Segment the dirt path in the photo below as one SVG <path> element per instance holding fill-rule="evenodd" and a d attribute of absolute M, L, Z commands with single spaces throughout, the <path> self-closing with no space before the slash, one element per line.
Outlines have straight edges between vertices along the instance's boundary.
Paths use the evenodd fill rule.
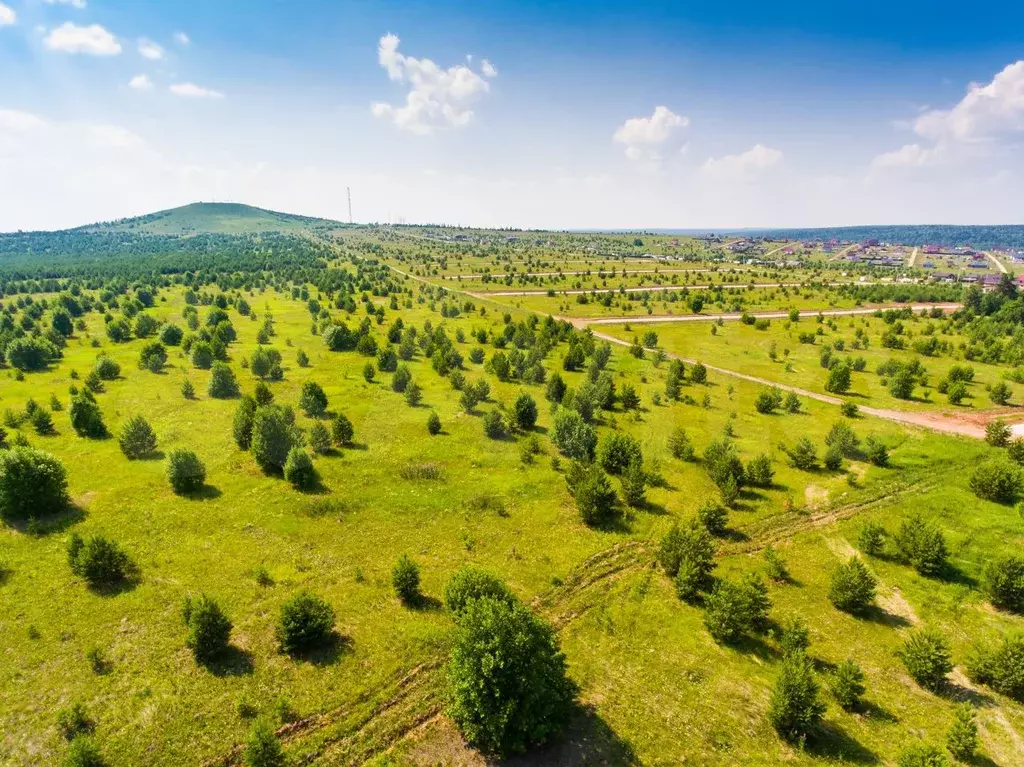
<path fill-rule="evenodd" d="M 678 268 L 658 269 L 627 269 L 623 267 L 610 269 L 598 268 L 582 271 L 525 272 L 489 274 L 491 279 L 502 279 L 508 277 L 519 277 L 523 276 L 538 277 L 563 276 L 599 276 L 598 272 L 604 272 L 607 277 L 612 278 L 622 276 L 638 274 L 689 273 L 711 273 L 716 272 L 729 273 L 720 269 L 682 269 Z M 462 279 L 481 279 L 486 275 L 480 274 L 463 274 L 459 275 L 441 275 L 442 280 L 455 281 Z M 614 271 L 614 276 L 610 273 Z"/>
<path fill-rule="evenodd" d="M 989 261 L 991 261 L 1002 274 L 1008 274 L 1008 271 L 1004 264 L 996 258 L 991 252 L 984 252 L 984 254 Z"/>
<path fill-rule="evenodd" d="M 677 290 L 683 291 L 706 290 L 718 288 L 729 289 L 769 288 L 802 287 L 805 283 L 797 282 L 787 282 L 784 283 L 731 283 L 691 285 L 647 286 L 639 286 L 623 288 L 575 289 L 566 290 L 544 289 L 484 292 L 472 293 L 472 295 L 484 297 L 500 297 L 546 295 L 552 291 L 558 296 L 563 296 L 587 294 L 661 292 Z M 873 285 L 878 284 L 873 282 L 854 283 L 838 282 L 819 283 L 824 286 L 859 285 Z"/>
<path fill-rule="evenodd" d="M 919 247 L 914 247 L 909 258 L 908 263 L 908 267 L 914 268 L 915 262 L 919 252 Z"/>

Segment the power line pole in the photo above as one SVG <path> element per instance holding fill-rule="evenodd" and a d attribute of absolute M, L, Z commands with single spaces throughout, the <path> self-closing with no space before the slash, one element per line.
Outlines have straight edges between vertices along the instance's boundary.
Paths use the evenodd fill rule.
<path fill-rule="evenodd" d="M 352 204 L 351 191 L 350 187 L 346 187 L 347 193 L 348 211 L 349 223 L 351 224 L 353 223 L 352 208 Z"/>

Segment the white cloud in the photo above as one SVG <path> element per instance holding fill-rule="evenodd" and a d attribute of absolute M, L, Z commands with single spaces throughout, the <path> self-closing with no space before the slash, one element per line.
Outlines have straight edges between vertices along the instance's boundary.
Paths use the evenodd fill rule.
<path fill-rule="evenodd" d="M 79 9 L 84 9 L 86 6 L 86 0 L 44 0 L 45 3 L 49 5 L 67 5 Z"/>
<path fill-rule="evenodd" d="M 174 34 L 174 39 L 177 44 L 184 46 L 189 45 L 190 41 L 189 37 L 186 33 L 179 31 Z"/>
<path fill-rule="evenodd" d="M 140 55 L 147 59 L 156 61 L 164 58 L 165 52 L 163 48 L 158 44 L 145 38 L 138 40 L 138 51 Z"/>
<path fill-rule="evenodd" d="M 224 98 L 224 94 L 215 90 L 210 89 L 191 83 L 178 83 L 170 86 L 170 91 L 174 94 L 183 97 L 201 99 L 220 99 Z"/>
<path fill-rule="evenodd" d="M 36 115 L 24 111 L 0 109 L 0 130 L 12 132 L 27 132 L 43 128 L 47 125 L 46 121 Z"/>
<path fill-rule="evenodd" d="M 486 78 L 497 76 L 497 69 L 485 59 L 481 69 L 483 77 L 462 63 L 443 70 L 431 60 L 404 56 L 398 51 L 399 37 L 389 33 L 379 40 L 378 59 L 392 81 L 409 85 L 410 89 L 403 107 L 381 102 L 371 104 L 371 112 L 376 117 L 390 119 L 401 129 L 420 134 L 428 134 L 438 128 L 466 126 L 472 119 L 474 112 L 468 107 L 471 103 L 489 91 L 490 86 Z"/>
<path fill-rule="evenodd" d="M 707 173 L 718 176 L 744 176 L 767 170 L 781 164 L 783 157 L 782 152 L 759 143 L 743 153 L 732 155 L 727 155 L 720 158 L 710 158 L 703 164 L 703 170 Z"/>
<path fill-rule="evenodd" d="M 148 90 L 152 88 L 153 84 L 149 77 L 143 73 L 130 78 L 129 85 L 132 89 L 141 90 Z"/>
<path fill-rule="evenodd" d="M 963 99 L 949 110 L 931 110 L 918 117 L 914 123 L 914 131 L 920 136 L 938 141 L 949 140 L 971 142 L 995 140 L 1008 134 L 1024 132 L 1024 60 L 1020 60 L 1005 67 L 987 84 L 971 83 Z"/>
<path fill-rule="evenodd" d="M 872 169 L 881 169 L 905 167 L 919 167 L 932 164 L 940 153 L 939 148 L 931 149 L 924 148 L 918 143 L 904 145 L 899 149 L 876 156 L 872 162 Z"/>
<path fill-rule="evenodd" d="M 51 50 L 74 54 L 78 53 L 99 56 L 109 56 L 121 54 L 122 49 L 121 45 L 113 35 L 100 25 L 78 26 L 69 21 L 59 27 L 52 29 L 43 41 L 46 48 Z"/>
<path fill-rule="evenodd" d="M 12 25 L 16 23 L 17 15 L 13 9 L 3 4 L 0 4 L 0 27 Z"/>
<path fill-rule="evenodd" d="M 659 148 L 689 125 L 689 119 L 674 113 L 665 106 L 657 106 L 650 117 L 637 117 L 628 119 L 624 124 L 618 127 L 613 135 L 613 141 L 624 144 L 627 157 L 634 160 L 648 159 L 653 160 L 659 159 Z"/>

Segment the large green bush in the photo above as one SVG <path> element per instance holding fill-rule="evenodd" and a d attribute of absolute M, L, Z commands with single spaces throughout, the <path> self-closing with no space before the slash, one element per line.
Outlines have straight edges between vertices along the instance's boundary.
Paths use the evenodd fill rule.
<path fill-rule="evenodd" d="M 316 470 L 308 453 L 303 447 L 295 446 L 289 451 L 284 468 L 284 478 L 297 489 L 308 490 L 316 486 L 317 479 Z"/>
<path fill-rule="evenodd" d="M 84 540 L 77 534 L 72 534 L 67 545 L 68 562 L 73 573 L 85 579 L 93 587 L 111 586 L 128 578 L 131 563 L 129 557 L 115 542 L 100 534 L 95 534 Z"/>
<path fill-rule="evenodd" d="M 119 445 L 124 455 L 132 460 L 143 458 L 153 453 L 156 449 L 157 439 L 154 431 L 146 419 L 140 415 L 135 415 L 128 420 L 122 428 L 119 438 Z"/>
<path fill-rule="evenodd" d="M 42 451 L 27 447 L 17 447 L 0 451 L 0 517 L 20 519 L 55 513 L 63 510 L 69 503 L 67 474 L 63 464 L 55 457 Z"/>
<path fill-rule="evenodd" d="M 216 602 L 204 594 L 196 599 L 186 597 L 183 607 L 183 617 L 187 630 L 185 643 L 192 651 L 197 660 L 201 662 L 209 662 L 224 653 L 228 646 L 232 626 L 231 622 Z"/>
<path fill-rule="evenodd" d="M 1018 496 L 1024 486 L 1024 470 L 1004 455 L 988 460 L 976 467 L 970 478 L 969 483 L 970 488 L 979 498 L 999 503 L 1012 503 Z"/>
<path fill-rule="evenodd" d="M 580 414 L 574 410 L 560 408 L 554 416 L 551 434 L 552 441 L 562 454 L 568 457 L 576 459 L 590 459 L 593 455 L 597 440 L 597 436 L 594 427 L 586 423 Z"/>
<path fill-rule="evenodd" d="M 234 372 L 225 362 L 218 361 L 213 364 L 211 371 L 211 378 L 208 389 L 209 396 L 220 399 L 226 399 L 238 396 L 239 392 L 239 387 Z"/>
<path fill-rule="evenodd" d="M 323 600 L 308 592 L 300 592 L 291 598 L 283 605 L 276 631 L 277 642 L 284 652 L 292 654 L 299 653 L 325 644 L 330 640 L 335 624 L 335 615 L 333 609 Z"/>
<path fill-rule="evenodd" d="M 204 464 L 193 451 L 179 448 L 171 451 L 167 460 L 167 473 L 168 479 L 175 493 L 182 494 L 195 493 L 202 489 L 206 478 L 206 470 Z"/>
<path fill-rule="evenodd" d="M 258 465 L 266 472 L 282 472 L 294 443 L 292 430 L 281 408 L 271 405 L 257 408 L 253 417 L 251 450 Z"/>
<path fill-rule="evenodd" d="M 396 594 L 403 604 L 410 605 L 417 603 L 421 597 L 420 590 L 420 575 L 418 565 L 406 555 L 402 554 L 392 569 L 392 584 Z"/>
<path fill-rule="evenodd" d="M 991 558 L 985 565 L 982 575 L 982 586 L 985 596 L 998 608 L 1024 614 L 1024 558 L 1015 554 Z"/>
<path fill-rule="evenodd" d="M 69 410 L 69 415 L 72 427 L 79 436 L 96 439 L 104 438 L 108 433 L 99 407 L 97 403 L 84 394 L 81 394 L 72 398 Z"/>
<path fill-rule="evenodd" d="M 926 628 L 915 631 L 909 635 L 897 653 L 912 678 L 924 688 L 936 692 L 941 690 L 946 684 L 947 676 L 953 669 L 949 644 L 937 630 Z"/>
<path fill-rule="evenodd" d="M 574 461 L 566 474 L 566 483 L 584 523 L 591 526 L 606 525 L 618 516 L 616 505 L 617 496 L 603 470 L 595 463 L 586 463 Z"/>
<path fill-rule="evenodd" d="M 471 601 L 485 597 L 503 601 L 514 602 L 516 599 L 504 582 L 492 574 L 471 566 L 466 566 L 457 571 L 449 580 L 444 591 L 444 603 L 446 607 L 458 620 Z"/>
<path fill-rule="evenodd" d="M 852 557 L 848 562 L 841 564 L 834 568 L 831 574 L 828 596 L 830 601 L 839 609 L 847 612 L 856 613 L 865 611 L 874 600 L 877 581 L 868 569 L 858 557 Z"/>
<path fill-rule="evenodd" d="M 812 664 L 803 652 L 789 653 L 783 660 L 772 693 L 769 704 L 768 717 L 773 727 L 783 739 L 795 742 L 809 735 L 819 723 L 825 711 L 825 705 L 818 699 L 819 687 L 814 675 Z"/>

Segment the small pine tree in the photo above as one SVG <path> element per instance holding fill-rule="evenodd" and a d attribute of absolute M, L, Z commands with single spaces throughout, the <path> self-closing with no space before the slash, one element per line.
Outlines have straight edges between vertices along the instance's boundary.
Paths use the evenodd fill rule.
<path fill-rule="evenodd" d="M 850 658 L 840 663 L 836 668 L 831 678 L 830 687 L 832 693 L 836 700 L 843 709 L 850 710 L 858 705 L 865 691 L 864 674 L 858 665 Z"/>
<path fill-rule="evenodd" d="M 420 578 L 419 567 L 408 556 L 403 554 L 396 563 L 392 571 L 392 584 L 396 594 L 404 605 L 414 605 L 420 598 Z"/>
<path fill-rule="evenodd" d="M 316 454 L 321 455 L 327 454 L 331 449 L 331 436 L 326 426 L 319 421 L 314 423 L 309 432 L 308 439 L 310 449 Z"/>
<path fill-rule="evenodd" d="M 439 417 L 436 412 L 432 411 L 429 415 L 427 421 L 427 429 L 429 434 L 433 436 L 439 434 L 442 430 L 442 425 Z"/>
<path fill-rule="evenodd" d="M 783 661 L 771 695 L 768 714 L 769 721 L 781 737 L 788 741 L 798 741 L 808 735 L 819 723 L 825 711 L 825 705 L 818 700 L 819 687 L 814 677 L 811 663 L 804 653 L 796 652 L 786 656 Z"/>
<path fill-rule="evenodd" d="M 257 722 L 253 727 L 247 740 L 243 756 L 243 762 L 246 767 L 283 767 L 285 763 L 285 756 L 280 742 L 271 726 L 265 722 Z"/>
<path fill-rule="evenodd" d="M 232 628 L 232 624 L 216 602 L 204 594 L 197 599 L 186 597 L 183 607 L 183 617 L 187 630 L 185 643 L 192 651 L 197 661 L 207 663 L 219 656 L 227 649 Z"/>
<path fill-rule="evenodd" d="M 140 459 L 152 454 L 156 450 L 157 439 L 154 431 L 146 419 L 140 415 L 135 415 L 124 424 L 119 437 L 119 445 L 124 455 L 131 460 Z"/>
<path fill-rule="evenodd" d="M 181 389 L 181 393 L 184 398 L 190 400 L 195 398 L 195 389 L 190 380 L 186 379 L 182 382 Z"/>
<path fill-rule="evenodd" d="M 338 413 L 332 421 L 332 438 L 335 444 L 340 445 L 346 445 L 351 443 L 354 437 L 354 429 L 352 424 L 348 417 L 342 413 Z"/>
<path fill-rule="evenodd" d="M 956 706 L 954 710 L 954 721 L 947 733 L 946 738 L 947 748 L 954 758 L 963 762 L 968 762 L 973 760 L 977 754 L 979 747 L 978 731 L 975 710 L 969 703 L 963 703 Z"/>
<path fill-rule="evenodd" d="M 303 384 L 299 402 L 299 406 L 305 413 L 308 417 L 315 418 L 321 417 L 326 411 L 328 404 L 328 399 L 322 387 L 317 383 L 313 381 L 307 381 Z"/>
<path fill-rule="evenodd" d="M 914 632 L 907 638 L 901 648 L 897 651 L 897 655 L 903 663 L 911 677 L 924 688 L 934 692 L 941 690 L 945 686 L 947 676 L 953 669 L 950 650 L 947 642 L 941 634 L 932 629 L 925 628 Z"/>
<path fill-rule="evenodd" d="M 194 452 L 186 449 L 175 449 L 168 455 L 167 472 L 168 479 L 175 493 L 180 494 L 197 493 L 204 485 L 206 477 L 206 470 L 204 465 Z"/>
<path fill-rule="evenodd" d="M 874 599 L 877 581 L 859 558 L 853 557 L 849 561 L 834 568 L 831 575 L 828 597 L 835 607 L 843 611 L 853 613 L 864 612 Z"/>
<path fill-rule="evenodd" d="M 316 472 L 312 460 L 304 448 L 295 446 L 289 451 L 284 468 L 284 478 L 297 489 L 306 490 L 313 488 L 316 484 Z"/>
<path fill-rule="evenodd" d="M 646 491 L 647 477 L 640 460 L 634 459 L 623 473 L 621 479 L 622 496 L 625 503 L 633 508 L 641 508 L 646 502 Z"/>
<path fill-rule="evenodd" d="M 329 640 L 335 624 L 335 615 L 333 609 L 323 600 L 308 592 L 300 592 L 291 598 L 283 605 L 279 622 L 275 633 L 281 649 L 286 653 L 295 654 L 325 643 Z"/>

